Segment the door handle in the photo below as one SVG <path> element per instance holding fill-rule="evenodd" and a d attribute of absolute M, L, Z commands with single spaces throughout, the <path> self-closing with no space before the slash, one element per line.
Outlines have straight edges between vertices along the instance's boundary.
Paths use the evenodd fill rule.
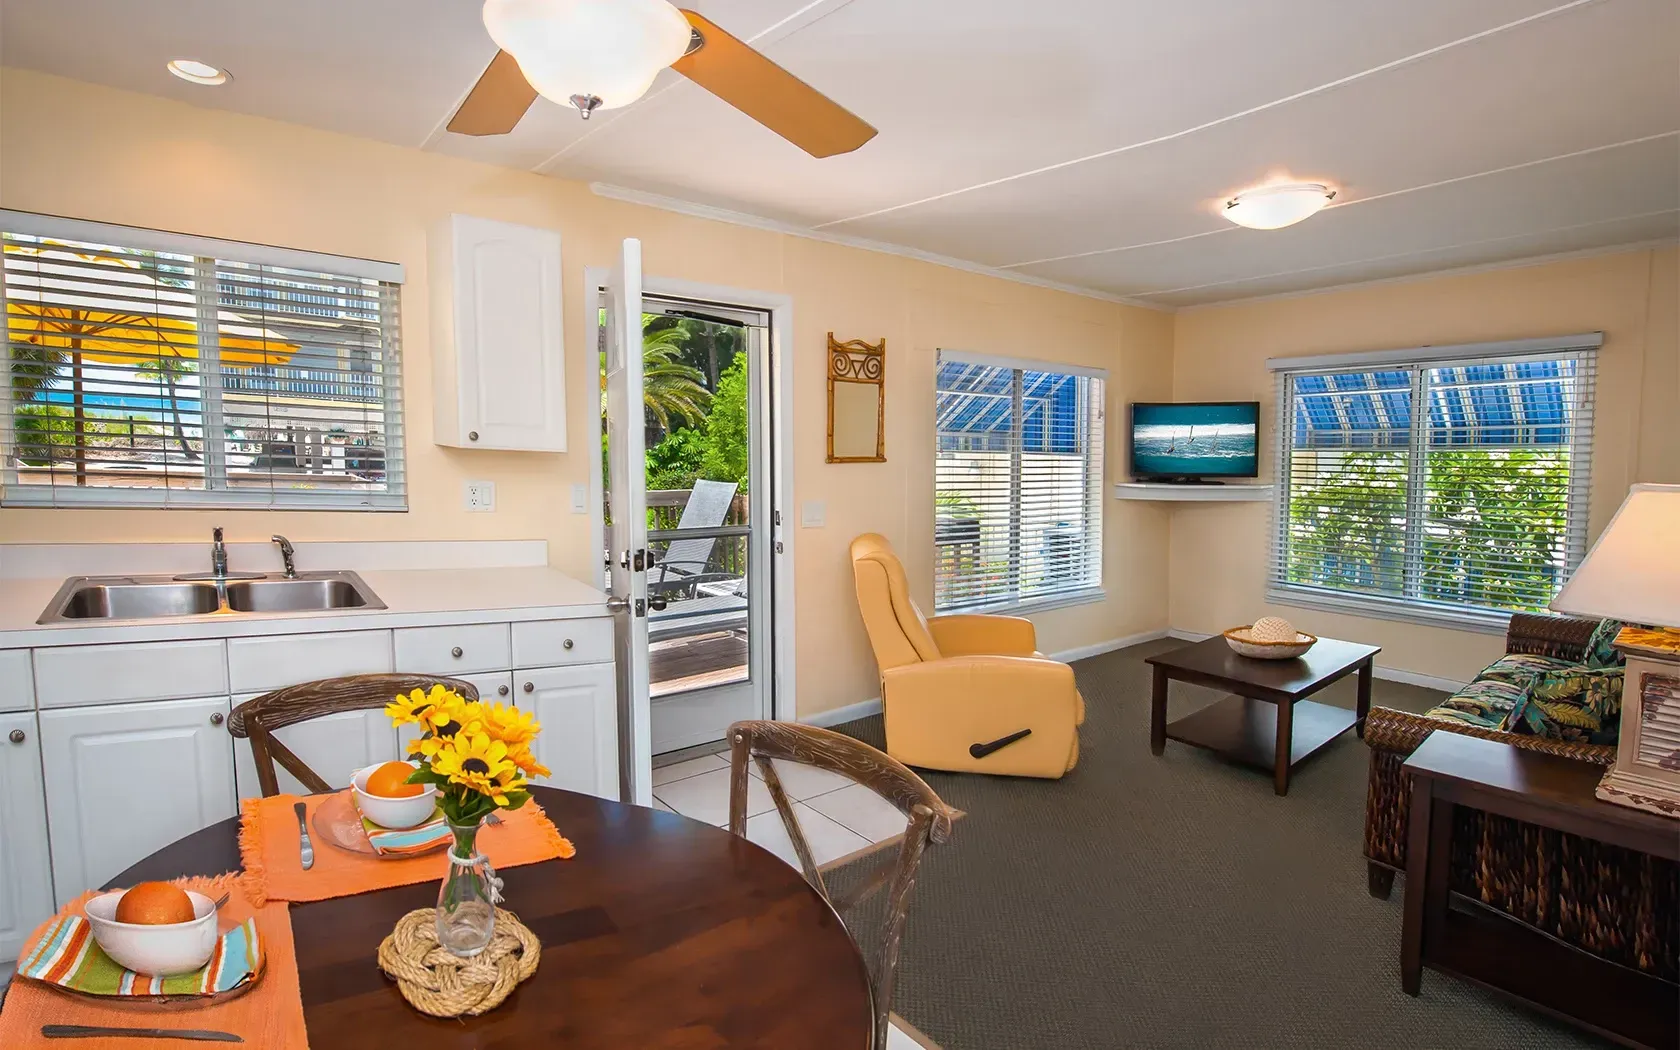
<path fill-rule="evenodd" d="M 628 611 L 629 607 L 629 599 L 624 597 L 610 596 L 606 602 L 606 607 L 610 613 L 619 613 Z"/>
<path fill-rule="evenodd" d="M 665 596 L 649 597 L 648 602 L 650 608 L 655 611 L 663 611 L 667 608 L 668 600 Z"/>

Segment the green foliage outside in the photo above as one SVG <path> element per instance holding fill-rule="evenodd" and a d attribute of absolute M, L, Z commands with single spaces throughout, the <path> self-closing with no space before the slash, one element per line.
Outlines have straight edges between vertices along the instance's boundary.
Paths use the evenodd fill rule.
<path fill-rule="evenodd" d="M 32 466 L 48 466 L 51 462 L 68 463 L 75 458 L 75 422 L 73 409 L 62 405 L 41 402 L 18 404 L 13 409 L 16 455 L 20 462 Z M 121 417 L 89 415 L 84 419 L 84 440 L 87 448 L 126 448 L 137 442 L 154 448 L 161 431 L 156 427 Z"/>
<path fill-rule="evenodd" d="M 1286 569 L 1288 582 L 1474 607 L 1518 611 L 1541 611 L 1556 592 L 1566 544 L 1570 456 L 1567 448 L 1494 448 L 1430 451 L 1427 456 L 1422 525 L 1408 540 L 1407 453 L 1389 450 L 1299 451 L 1294 456 Z"/>

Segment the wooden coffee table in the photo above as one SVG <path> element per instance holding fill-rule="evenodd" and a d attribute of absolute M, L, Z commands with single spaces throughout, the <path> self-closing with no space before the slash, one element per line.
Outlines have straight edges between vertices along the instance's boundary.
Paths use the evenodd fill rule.
<path fill-rule="evenodd" d="M 1151 717 L 1151 751 L 1161 756 L 1168 738 L 1216 752 L 1233 761 L 1273 771 L 1275 794 L 1287 795 L 1291 769 L 1356 725 L 1360 735 L 1369 710 L 1374 659 L 1380 647 L 1322 638 L 1303 656 L 1288 660 L 1262 660 L 1237 655 L 1222 636 L 1218 636 L 1146 659 L 1154 668 Z M 1236 694 L 1169 724 L 1166 720 L 1168 685 L 1173 679 L 1226 690 Z M 1305 699 L 1353 672 L 1358 673 L 1357 711 L 1312 702 Z"/>

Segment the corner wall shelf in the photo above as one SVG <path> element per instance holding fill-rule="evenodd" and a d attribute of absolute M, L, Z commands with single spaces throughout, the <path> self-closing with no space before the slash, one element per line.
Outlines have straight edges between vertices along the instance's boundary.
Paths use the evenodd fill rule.
<path fill-rule="evenodd" d="M 1177 502 L 1226 502 L 1233 501 L 1262 502 L 1272 499 L 1274 486 L 1269 484 L 1240 484 L 1206 485 L 1132 482 L 1114 484 L 1114 496 L 1118 499 Z"/>

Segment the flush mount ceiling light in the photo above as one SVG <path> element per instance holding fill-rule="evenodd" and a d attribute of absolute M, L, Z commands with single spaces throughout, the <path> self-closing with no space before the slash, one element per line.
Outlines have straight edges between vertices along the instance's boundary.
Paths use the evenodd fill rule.
<path fill-rule="evenodd" d="M 1240 193 L 1228 200 L 1222 211 L 1225 218 L 1238 225 L 1254 229 L 1271 230 L 1295 224 L 1313 215 L 1327 205 L 1337 192 L 1318 182 L 1266 186 Z"/>
<path fill-rule="evenodd" d="M 209 86 L 225 84 L 231 78 L 227 72 L 219 68 L 197 60 L 177 58 L 167 62 L 167 69 L 175 76 L 192 83 Z"/>
<path fill-rule="evenodd" d="M 576 106 L 585 112 L 626 106 L 645 95 L 658 72 L 683 56 L 692 36 L 690 24 L 680 11 L 665 0 L 488 0 L 483 7 L 483 22 L 496 45 L 513 56 L 530 85 L 549 100 Z"/>

